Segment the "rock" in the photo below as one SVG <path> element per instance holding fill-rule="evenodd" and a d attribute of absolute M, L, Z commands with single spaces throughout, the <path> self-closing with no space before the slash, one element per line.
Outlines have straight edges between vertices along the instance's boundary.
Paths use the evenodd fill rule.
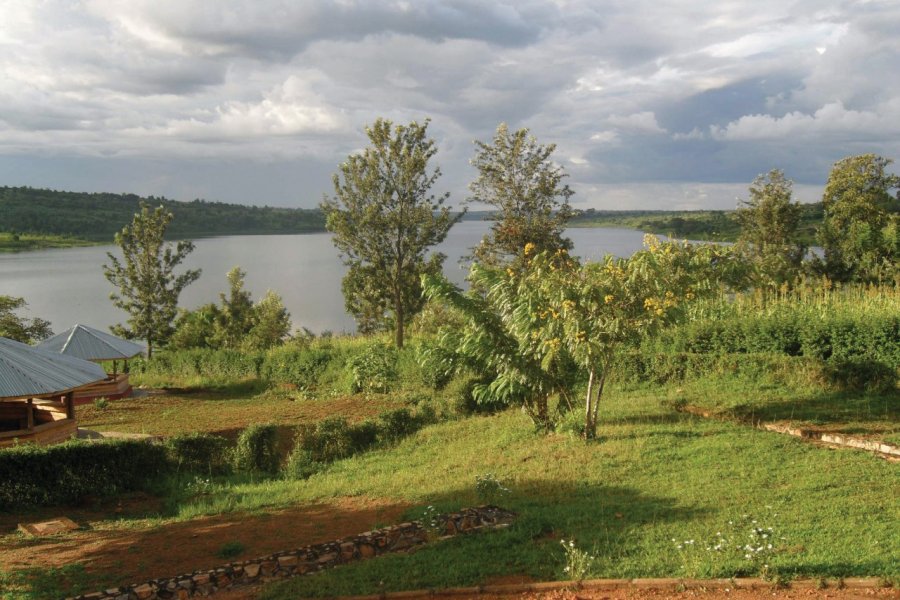
<path fill-rule="evenodd" d="M 192 577 L 194 584 L 198 586 L 205 585 L 209 584 L 211 579 L 209 573 L 202 573 Z"/>
<path fill-rule="evenodd" d="M 374 548 L 368 544 L 360 544 L 358 547 L 359 553 L 362 558 L 370 558 L 374 557 L 376 553 Z"/>
<path fill-rule="evenodd" d="M 152 587 L 148 584 L 143 584 L 134 588 L 133 592 L 139 600 L 147 600 L 153 595 L 154 591 Z"/>
<path fill-rule="evenodd" d="M 259 564 L 247 564 L 243 569 L 246 576 L 247 577 L 252 579 L 257 577 L 259 575 L 261 568 Z"/>
<path fill-rule="evenodd" d="M 294 555 L 279 556 L 277 560 L 280 569 L 295 567 L 298 563 L 298 557 Z"/>
<path fill-rule="evenodd" d="M 317 561 L 319 564 L 323 564 L 331 562 L 337 559 L 338 554 L 334 552 L 330 552 L 319 557 Z"/>

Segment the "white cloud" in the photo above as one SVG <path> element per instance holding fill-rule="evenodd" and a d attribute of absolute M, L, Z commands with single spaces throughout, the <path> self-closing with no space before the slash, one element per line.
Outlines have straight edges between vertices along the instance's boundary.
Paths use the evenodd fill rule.
<path fill-rule="evenodd" d="M 748 140 L 793 139 L 817 135 L 840 133 L 866 137 L 885 133 L 885 128 L 897 131 L 900 124 L 874 112 L 864 111 L 848 110 L 838 101 L 823 106 L 812 114 L 808 114 L 796 111 L 777 118 L 766 114 L 747 115 L 722 127 L 711 127 L 710 132 L 712 137 L 719 140 Z"/>

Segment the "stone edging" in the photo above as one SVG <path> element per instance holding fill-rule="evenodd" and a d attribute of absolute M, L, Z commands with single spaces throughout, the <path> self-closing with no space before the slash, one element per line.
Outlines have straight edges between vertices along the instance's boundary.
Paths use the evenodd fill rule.
<path fill-rule="evenodd" d="M 158 578 L 147 582 L 80 595 L 66 600 L 185 600 L 194 596 L 207 596 L 219 590 L 229 589 L 312 573 L 339 565 L 394 552 L 410 552 L 427 543 L 435 534 L 416 522 L 408 522 L 399 525 L 371 531 L 338 540 L 275 553 L 267 556 L 168 578 Z M 437 534 L 446 537 L 482 530 L 506 527 L 515 519 L 515 513 L 493 506 L 481 506 L 435 517 Z"/>
<path fill-rule="evenodd" d="M 693 589 L 733 589 L 772 589 L 776 585 L 771 581 L 754 578 L 708 579 L 645 578 L 641 579 L 602 579 L 578 581 L 562 581 L 516 584 L 503 584 L 468 587 L 448 588 L 437 590 L 416 590 L 397 592 L 388 592 L 372 595 L 335 597 L 331 600 L 410 600 L 441 597 L 476 597 L 483 594 L 493 594 L 498 595 L 548 592 L 568 589 L 577 590 L 649 589 L 663 591 L 678 592 Z M 886 587 L 880 578 L 847 578 L 845 579 L 819 580 L 808 579 L 791 581 L 785 587 L 792 589 L 818 589 L 822 588 L 839 589 L 875 589 Z"/>
<path fill-rule="evenodd" d="M 891 460 L 900 460 L 900 447 L 884 442 L 875 441 L 838 434 L 818 431 L 774 423 L 752 422 L 726 416 L 692 405 L 676 405 L 675 409 L 679 412 L 687 413 L 704 418 L 725 421 L 746 423 L 762 430 L 788 435 L 811 441 L 844 448 L 860 449 L 872 452 L 881 457 Z"/>

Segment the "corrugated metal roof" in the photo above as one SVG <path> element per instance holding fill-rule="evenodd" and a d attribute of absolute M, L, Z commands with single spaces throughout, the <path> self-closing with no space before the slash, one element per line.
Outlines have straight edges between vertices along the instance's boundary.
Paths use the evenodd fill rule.
<path fill-rule="evenodd" d="M 118 360 L 131 358 L 143 352 L 144 348 L 140 345 L 84 325 L 76 324 L 75 326 L 38 344 L 38 349 L 62 354 L 88 360 Z"/>
<path fill-rule="evenodd" d="M 99 365 L 78 358 L 47 352 L 7 338 L 0 337 L 0 398 L 17 398 L 43 396 L 63 393 L 88 384 L 104 380 L 107 375 Z"/>

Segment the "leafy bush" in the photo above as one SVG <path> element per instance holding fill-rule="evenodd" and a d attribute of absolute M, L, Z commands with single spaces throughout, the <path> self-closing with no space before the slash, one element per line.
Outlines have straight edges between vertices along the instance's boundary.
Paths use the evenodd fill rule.
<path fill-rule="evenodd" d="M 272 424 L 256 424 L 246 428 L 239 437 L 234 451 L 233 462 L 235 469 L 240 471 L 253 472 L 275 473 L 279 466 L 279 458 L 277 450 L 278 442 L 278 431 L 276 426 Z"/>
<path fill-rule="evenodd" d="M 392 346 L 379 342 L 366 347 L 362 352 L 350 360 L 349 367 L 352 375 L 351 392 L 372 392 L 385 393 L 389 391 L 397 376 L 397 350 Z"/>
<path fill-rule="evenodd" d="M 842 360 L 829 361 L 824 367 L 823 372 L 828 383 L 843 390 L 849 390 L 864 391 L 876 393 L 886 393 L 896 388 L 898 379 L 897 370 L 877 361 L 865 360 Z"/>
<path fill-rule="evenodd" d="M 28 444 L 1 450 L 0 456 L 0 511 L 24 506 L 74 504 L 88 496 L 112 495 L 126 491 L 147 489 L 162 476 L 171 472 L 172 466 L 162 445 L 138 440 L 109 440 L 96 442 L 72 441 L 45 447 Z"/>
<path fill-rule="evenodd" d="M 287 479 L 304 480 L 324 469 L 325 463 L 316 460 L 313 456 L 312 452 L 303 448 L 302 444 L 298 443 L 288 457 L 282 473 Z"/>
<path fill-rule="evenodd" d="M 299 348 L 295 346 L 286 346 L 269 352 L 262 367 L 262 376 L 272 382 L 291 383 L 303 389 L 314 388 L 317 384 L 320 376 L 334 356 L 333 350 L 327 347 L 313 348 Z"/>
<path fill-rule="evenodd" d="M 419 420 L 406 408 L 400 408 L 395 410 L 385 411 L 379 414 L 378 421 L 378 436 L 381 441 L 387 443 L 392 443 L 415 432 L 420 426 Z"/>
<path fill-rule="evenodd" d="M 165 444 L 169 458 L 178 470 L 183 470 L 191 472 L 220 473 L 227 471 L 229 464 L 229 441 L 223 437 L 204 433 L 192 433 L 180 435 L 167 439 Z"/>

